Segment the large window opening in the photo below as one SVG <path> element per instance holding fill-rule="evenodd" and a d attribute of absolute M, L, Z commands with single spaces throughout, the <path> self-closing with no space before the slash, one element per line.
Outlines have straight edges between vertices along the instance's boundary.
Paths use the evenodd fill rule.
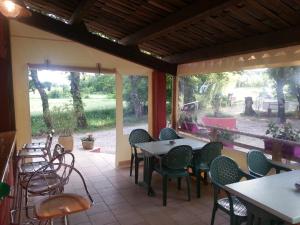
<path fill-rule="evenodd" d="M 283 67 L 281 68 L 267 68 L 228 72 L 203 74 L 181 77 L 179 81 L 179 109 L 180 115 L 178 123 L 179 129 L 197 136 L 205 137 L 213 129 L 209 126 L 224 128 L 218 134 L 228 148 L 243 150 L 248 149 L 252 146 L 262 150 L 271 149 L 267 141 L 252 136 L 255 135 L 267 136 L 291 141 L 300 142 L 300 67 Z M 283 157 L 295 159 L 299 162 L 300 156 L 299 146 L 290 150 L 282 150 Z M 243 132 L 249 135 L 232 134 L 225 129 Z M 235 146 L 234 142 L 242 143 Z"/>
<path fill-rule="evenodd" d="M 115 154 L 116 148 L 116 134 L 115 127 L 116 119 L 115 115 L 116 107 L 115 76 L 110 74 L 63 71 L 43 70 L 31 69 L 29 71 L 29 86 L 30 108 L 32 136 L 37 140 L 41 140 L 50 129 L 55 129 L 55 139 L 59 136 L 66 136 L 70 134 L 73 136 L 73 150 L 87 150 L 90 152 L 111 154 Z M 94 140 L 93 146 L 82 143 L 86 140 Z"/>
<path fill-rule="evenodd" d="M 142 76 L 130 75 L 128 76 L 123 76 L 123 121 L 124 125 L 123 132 L 124 134 L 128 134 L 134 129 L 140 128 L 143 129 L 148 130 L 148 76 Z"/>

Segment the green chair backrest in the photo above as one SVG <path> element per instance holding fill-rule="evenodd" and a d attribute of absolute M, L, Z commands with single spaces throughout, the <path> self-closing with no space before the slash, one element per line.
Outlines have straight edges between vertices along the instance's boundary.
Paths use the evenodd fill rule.
<path fill-rule="evenodd" d="M 133 146 L 137 143 L 141 143 L 153 141 L 153 139 L 147 131 L 143 129 L 136 129 L 132 130 L 129 136 L 129 142 L 131 146 Z"/>
<path fill-rule="evenodd" d="M 270 171 L 272 167 L 265 155 L 260 151 L 254 150 L 247 152 L 247 162 L 249 171 L 263 176 L 267 175 L 269 171 Z"/>
<path fill-rule="evenodd" d="M 210 168 L 210 174 L 212 182 L 223 186 L 229 184 L 237 182 L 239 182 L 243 176 L 236 162 L 230 158 L 225 156 L 218 156 L 218 157 L 214 159 L 211 163 Z"/>
<path fill-rule="evenodd" d="M 163 156 L 162 163 L 163 166 L 170 169 L 182 169 L 187 168 L 190 164 L 192 157 L 192 147 L 187 145 L 181 145 L 173 148 L 165 155 Z"/>
<path fill-rule="evenodd" d="M 210 166 L 211 162 L 217 157 L 221 155 L 221 152 L 223 148 L 223 144 L 220 142 L 211 142 L 207 144 L 204 147 L 199 150 L 193 152 L 192 166 L 196 166 L 201 164 L 204 163 Z"/>
<path fill-rule="evenodd" d="M 171 128 L 163 128 L 160 132 L 159 136 L 159 140 L 171 140 L 180 138 L 177 134 L 175 130 Z"/>

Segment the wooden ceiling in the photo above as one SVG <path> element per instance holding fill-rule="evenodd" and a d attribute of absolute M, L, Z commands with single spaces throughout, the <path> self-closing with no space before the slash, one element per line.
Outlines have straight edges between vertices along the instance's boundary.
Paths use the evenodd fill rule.
<path fill-rule="evenodd" d="M 71 26 L 84 24 L 89 32 L 96 32 L 118 44 L 134 51 L 145 51 L 171 65 L 227 56 L 273 48 L 283 47 L 300 43 L 300 0 L 26 0 L 25 4 L 35 11 L 52 14 Z"/>

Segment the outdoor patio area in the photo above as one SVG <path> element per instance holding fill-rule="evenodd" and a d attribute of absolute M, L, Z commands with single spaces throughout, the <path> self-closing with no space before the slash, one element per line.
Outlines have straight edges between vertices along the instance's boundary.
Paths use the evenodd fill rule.
<path fill-rule="evenodd" d="M 36 0 L 0 0 L 0 225 L 243 225 L 300 225 L 300 0 Z"/>
<path fill-rule="evenodd" d="M 134 176 L 129 177 L 129 168 L 114 168 L 114 159 L 112 154 L 85 152 L 82 150 L 73 150 L 76 158 L 75 167 L 80 169 L 86 180 L 90 191 L 95 202 L 95 204 L 89 211 L 76 214 L 70 216 L 70 221 L 72 225 L 114 225 L 118 224 L 127 225 L 194 225 L 198 224 L 205 225 L 210 224 L 212 209 L 212 197 L 213 197 L 211 185 L 202 186 L 202 195 L 200 199 L 196 198 L 195 193 L 195 182 L 192 182 L 192 198 L 191 203 L 187 201 L 187 192 L 184 181 L 180 192 L 176 188 L 176 181 L 169 182 L 168 199 L 168 203 L 167 207 L 162 207 L 162 196 L 161 177 L 154 173 L 153 182 L 153 187 L 156 193 L 156 197 L 151 197 L 147 196 L 146 190 L 140 186 L 134 184 Z M 214 225 L 229 224 L 229 216 L 218 210 Z M 69 191 L 73 191 L 77 187 L 76 180 L 71 180 L 67 187 L 73 187 Z M 142 177 L 142 168 L 140 168 L 140 180 Z M 77 189 L 78 193 L 82 193 L 82 190 Z"/>

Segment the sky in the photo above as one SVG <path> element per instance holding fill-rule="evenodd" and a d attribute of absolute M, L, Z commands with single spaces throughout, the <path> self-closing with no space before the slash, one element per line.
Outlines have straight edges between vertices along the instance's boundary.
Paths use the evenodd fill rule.
<path fill-rule="evenodd" d="M 61 71 L 42 70 L 41 70 L 39 70 L 38 73 L 39 80 L 42 82 L 49 82 L 60 85 L 69 85 L 70 82 L 68 78 L 69 74 L 65 72 Z"/>

